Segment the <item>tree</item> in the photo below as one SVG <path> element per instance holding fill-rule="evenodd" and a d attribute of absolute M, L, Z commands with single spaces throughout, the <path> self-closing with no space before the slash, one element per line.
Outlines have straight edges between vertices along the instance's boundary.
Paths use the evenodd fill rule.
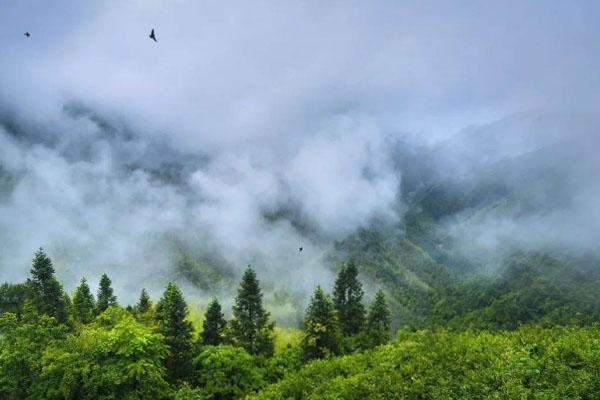
<path fill-rule="evenodd" d="M 82 278 L 79 286 L 76 290 L 73 297 L 73 308 L 75 317 L 80 323 L 87 324 L 92 321 L 94 315 L 95 305 L 94 299 L 89 287 L 87 283 L 85 278 Z"/>
<path fill-rule="evenodd" d="M 36 389 L 42 369 L 42 357 L 49 345 L 55 342 L 62 342 L 67 337 L 67 326 L 57 323 L 56 319 L 45 314 L 38 314 L 35 307 L 30 300 L 26 300 L 22 308 L 22 317 L 19 321 L 14 313 L 7 312 L 0 316 L 0 398 L 10 400 L 32 399 L 47 398 L 36 394 Z"/>
<path fill-rule="evenodd" d="M 196 388 L 192 387 L 188 384 L 182 384 L 174 395 L 173 400 L 206 400 L 200 388 Z"/>
<path fill-rule="evenodd" d="M 167 358 L 165 362 L 170 380 L 173 383 L 185 381 L 189 378 L 192 368 L 193 351 L 194 347 L 192 339 L 193 330 L 191 322 L 187 320 L 188 312 L 188 308 L 182 293 L 176 284 L 169 283 L 162 297 L 157 304 L 156 311 L 156 318 L 158 325 L 158 330 L 165 338 L 165 342 L 170 350 L 170 354 Z"/>
<path fill-rule="evenodd" d="M 352 336 L 358 334 L 363 328 L 365 320 L 365 309 L 362 303 L 363 294 L 362 285 L 358 279 L 358 271 L 356 266 L 351 259 L 341 269 L 335 282 L 333 294 L 334 302 L 342 332 L 346 336 Z"/>
<path fill-rule="evenodd" d="M 379 290 L 376 295 L 375 299 L 370 306 L 367 318 L 366 337 L 369 347 L 375 347 L 389 342 L 390 338 L 391 313 L 386 301 L 385 295 L 383 291 Z"/>
<path fill-rule="evenodd" d="M 138 302 L 135 307 L 135 312 L 138 314 L 143 314 L 150 310 L 152 307 L 152 302 L 145 288 L 141 290 L 140 296 Z"/>
<path fill-rule="evenodd" d="M 229 345 L 207 346 L 193 362 L 197 370 L 197 383 L 206 399 L 231 400 L 244 398 L 264 385 L 262 371 L 256 367 L 254 358 L 243 349 Z"/>
<path fill-rule="evenodd" d="M 36 388 L 34 395 L 27 398 L 44 399 L 118 399 L 139 400 L 150 399 L 163 400 L 172 399 L 163 362 L 168 353 L 163 336 L 153 331 L 151 327 L 139 323 L 125 310 L 116 307 L 109 309 L 98 317 L 93 323 L 83 326 L 78 335 L 70 335 L 63 340 L 55 342 L 48 346 L 41 357 L 41 365 L 40 374 L 33 383 Z"/>
<path fill-rule="evenodd" d="M 303 357 L 308 360 L 319 358 L 326 358 L 332 355 L 338 354 L 340 350 L 340 332 L 334 305 L 330 297 L 318 286 L 315 291 L 306 312 L 304 337 L 302 341 Z"/>
<path fill-rule="evenodd" d="M 97 312 L 98 314 L 104 311 L 109 307 L 117 304 L 117 300 L 115 295 L 113 294 L 113 290 L 111 286 L 111 281 L 107 275 L 108 274 L 103 274 L 100 280 L 99 287 L 97 295 Z"/>
<path fill-rule="evenodd" d="M 223 343 L 225 338 L 224 335 L 225 334 L 226 322 L 220 304 L 215 297 L 209 304 L 205 315 L 205 319 L 203 323 L 203 330 L 202 330 L 200 343 L 203 345 L 219 345 Z"/>
<path fill-rule="evenodd" d="M 263 308 L 262 301 L 262 293 L 254 270 L 248 265 L 242 278 L 235 301 L 233 308 L 233 319 L 230 324 L 231 330 L 231 334 L 234 344 L 241 346 L 252 355 L 257 355 L 272 356 L 274 348 L 273 333 L 274 323 L 269 323 L 269 313 Z"/>
<path fill-rule="evenodd" d="M 30 296 L 33 305 L 39 314 L 44 314 L 55 318 L 60 323 L 65 323 L 68 317 L 67 306 L 65 299 L 66 296 L 61 285 L 55 276 L 55 271 L 53 267 L 51 259 L 47 256 L 41 247 L 34 257 L 31 270 L 31 277 L 26 281 L 29 288 Z"/>
<path fill-rule="evenodd" d="M 13 284 L 9 283 L 0 284 L 0 315 L 6 312 L 10 312 L 14 314 L 19 318 L 21 316 L 22 308 L 28 294 L 28 288 L 27 284 L 21 283 Z"/>

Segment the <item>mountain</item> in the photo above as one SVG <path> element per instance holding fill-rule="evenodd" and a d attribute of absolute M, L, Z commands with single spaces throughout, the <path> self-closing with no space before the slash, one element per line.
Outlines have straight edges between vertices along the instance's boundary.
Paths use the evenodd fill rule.
<path fill-rule="evenodd" d="M 574 236 L 579 220 L 593 215 L 593 210 L 578 207 L 574 199 L 588 196 L 591 191 L 579 181 L 598 166 L 591 149 L 579 140 L 553 142 L 543 146 L 525 146 L 512 157 L 506 156 L 507 143 L 499 153 L 503 157 L 487 156 L 475 161 L 471 158 L 472 169 L 456 171 L 454 175 L 431 166 L 428 162 L 442 159 L 440 151 L 448 158 L 451 145 L 447 143 L 436 148 L 415 148 L 398 152 L 396 163 L 404 181 L 402 222 L 394 224 L 379 221 L 337 242 L 333 265 L 348 257 L 354 258 L 368 282 L 384 287 L 391 298 L 396 326 L 464 328 L 468 326 L 491 329 L 506 328 L 513 329 L 524 323 L 590 323 L 600 318 L 600 303 L 594 295 L 600 288 L 600 257 L 597 250 L 586 245 L 586 238 Z M 501 130 L 486 134 L 484 139 L 499 143 Z M 579 248 L 572 244 L 581 241 Z"/>

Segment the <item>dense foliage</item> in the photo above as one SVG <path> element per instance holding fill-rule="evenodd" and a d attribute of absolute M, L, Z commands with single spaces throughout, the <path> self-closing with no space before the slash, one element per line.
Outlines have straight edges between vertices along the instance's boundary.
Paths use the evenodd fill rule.
<path fill-rule="evenodd" d="M 111 285 L 111 281 L 107 274 L 103 274 L 101 277 L 97 297 L 97 303 L 96 305 L 98 313 L 105 311 L 109 307 L 115 305 L 117 301 L 116 297 L 113 293 L 113 290 Z"/>
<path fill-rule="evenodd" d="M 29 293 L 29 298 L 38 312 L 55 318 L 59 322 L 66 322 L 67 318 L 67 304 L 62 286 L 54 275 L 55 272 L 50 258 L 46 255 L 44 251 L 40 248 L 34 257 L 31 270 L 31 276 L 27 282 Z"/>
<path fill-rule="evenodd" d="M 202 345 L 209 346 L 209 345 L 216 346 L 225 343 L 225 331 L 227 323 L 222 312 L 221 306 L 216 298 L 213 298 L 209 304 L 205 315 L 205 319 L 203 323 L 203 328 L 200 337 L 200 341 Z"/>
<path fill-rule="evenodd" d="M 33 259 L 31 276 L 25 284 L 3 284 L 0 288 L 0 399 L 141 399 L 328 399 L 473 399 L 595 399 L 600 393 L 600 332 L 594 298 L 586 296 L 588 309 L 580 305 L 581 294 L 570 294 L 563 289 L 572 282 L 562 279 L 561 266 L 553 257 L 521 253 L 511 257 L 503 274 L 475 280 L 462 279 L 445 271 L 414 244 L 401 243 L 403 264 L 424 266 L 418 275 L 401 269 L 365 305 L 361 276 L 374 272 L 372 261 L 353 255 L 353 261 L 341 262 L 331 293 L 317 286 L 306 309 L 302 331 L 282 330 L 271 321 L 256 272 L 250 266 L 243 272 L 229 321 L 216 297 L 207 304 L 202 323 L 192 323 L 189 307 L 180 288 L 171 281 L 155 306 L 146 290 L 142 290 L 137 304 L 123 308 L 118 304 L 107 274 L 101 277 L 96 301 L 84 277 L 71 298 L 64 292 L 48 256 L 40 249 Z M 380 242 L 376 232 L 364 232 L 382 259 L 399 260 L 390 243 Z M 394 321 L 419 309 L 423 315 L 392 336 Z M 594 285 L 593 279 L 576 278 L 585 290 Z"/>
<path fill-rule="evenodd" d="M 274 324 L 269 322 L 269 314 L 264 308 L 262 302 L 262 293 L 254 270 L 249 265 L 242 278 L 233 309 L 233 318 L 230 324 L 231 337 L 234 343 L 246 349 L 250 354 L 270 356 L 273 354 L 273 340 L 272 335 Z"/>
<path fill-rule="evenodd" d="M 529 327 L 510 332 L 454 333 L 443 331 L 400 332 L 396 342 L 367 352 L 332 359 L 315 361 L 286 377 L 280 382 L 264 390 L 255 399 L 417 399 L 421 400 L 474 399 L 597 399 L 600 392 L 600 325 L 586 328 L 551 328 Z"/>
<path fill-rule="evenodd" d="M 95 304 L 94 298 L 92 294 L 85 278 L 82 278 L 80 285 L 75 291 L 73 298 L 73 312 L 75 319 L 79 321 L 80 323 L 87 324 L 91 322 L 94 316 Z"/>
<path fill-rule="evenodd" d="M 174 383 L 189 380 L 192 372 L 193 342 L 193 328 L 191 322 L 187 319 L 188 315 L 188 310 L 181 290 L 173 283 L 169 283 L 162 297 L 157 304 L 156 309 L 156 321 L 158 326 L 158 330 L 164 337 L 169 350 L 169 354 L 166 360 L 165 364 L 168 370 L 170 380 Z"/>
<path fill-rule="evenodd" d="M 330 297 L 325 293 L 321 287 L 317 287 L 314 294 L 311 298 L 310 304 L 307 310 L 304 330 L 305 334 L 302 343 L 303 354 L 305 359 L 326 358 L 340 353 L 341 335 L 339 325 L 339 318 L 336 314 L 333 302 Z"/>

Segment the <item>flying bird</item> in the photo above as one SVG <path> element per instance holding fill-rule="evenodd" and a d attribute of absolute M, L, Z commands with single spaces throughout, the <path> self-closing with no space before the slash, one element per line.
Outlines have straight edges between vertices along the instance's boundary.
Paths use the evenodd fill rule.
<path fill-rule="evenodd" d="M 150 34 L 149 37 L 156 42 L 157 42 L 157 39 L 156 38 L 154 29 L 152 29 Z"/>
<path fill-rule="evenodd" d="M 30 32 L 25 32 L 24 35 L 25 37 L 29 38 L 31 36 Z"/>
<path fill-rule="evenodd" d="M 299 247 L 298 251 L 301 252 L 303 251 L 303 247 L 301 247 L 303 246 Z"/>

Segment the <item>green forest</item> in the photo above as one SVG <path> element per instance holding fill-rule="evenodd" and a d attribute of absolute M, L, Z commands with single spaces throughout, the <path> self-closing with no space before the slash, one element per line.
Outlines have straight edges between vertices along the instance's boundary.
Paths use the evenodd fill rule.
<path fill-rule="evenodd" d="M 141 281 L 135 305 L 117 299 L 118 276 L 83 276 L 75 290 L 67 291 L 59 278 L 64 267 L 41 249 L 34 255 L 27 281 L 0 284 L 0 400 L 122 399 L 440 399 L 598 399 L 600 395 L 600 265 L 597 252 L 566 246 L 495 245 L 488 253 L 473 237 L 464 238 L 446 228 L 452 220 L 470 236 L 483 220 L 535 215 L 541 207 L 552 210 L 554 196 L 534 194 L 532 179 L 550 190 L 555 174 L 544 162 L 538 171 L 528 167 L 533 177 L 509 184 L 493 177 L 517 176 L 529 158 L 515 159 L 465 179 L 430 177 L 423 161 L 417 175 L 409 173 L 417 160 L 399 154 L 398 169 L 404 171 L 401 221 L 377 220 L 334 242 L 318 273 L 332 277 L 331 284 L 313 287 L 307 295 L 280 281 L 285 265 L 269 276 L 260 264 L 241 269 L 168 234 L 166 250 L 175 255 L 170 279 L 160 296 L 151 297 Z M 309 236 L 315 232 L 292 212 L 283 210 L 263 216 L 268 223 L 289 222 Z M 92 289 L 85 278 L 100 284 Z M 309 275 L 310 282 L 324 282 Z"/>
<path fill-rule="evenodd" d="M 0 0 L 0 400 L 600 400 L 600 1 L 392 1 L 292 1 Z"/>
<path fill-rule="evenodd" d="M 416 327 L 404 322 L 401 329 L 392 328 L 396 323 L 390 305 L 401 300 L 396 296 L 389 301 L 384 289 L 378 290 L 370 303 L 366 305 L 357 262 L 352 258 L 340 264 L 333 288 L 316 287 L 305 312 L 302 329 L 276 327 L 263 302 L 263 293 L 255 270 L 249 265 L 240 280 L 229 320 L 216 297 L 207 304 L 203 316 L 193 316 L 178 285 L 169 282 L 160 299 L 152 300 L 143 288 L 135 305 L 121 305 L 113 292 L 111 279 L 104 273 L 95 295 L 84 278 L 71 296 L 57 279 L 51 259 L 41 248 L 33 258 L 29 279 L 22 284 L 3 284 L 0 288 L 0 399 L 37 399 L 365 399 L 596 399 L 600 390 L 600 325 L 596 324 L 597 306 L 574 298 L 548 296 L 548 284 L 518 259 L 502 281 L 474 285 L 463 282 L 424 302 L 406 292 L 404 306 L 424 313 Z M 567 295 L 557 286 L 556 295 Z"/>

